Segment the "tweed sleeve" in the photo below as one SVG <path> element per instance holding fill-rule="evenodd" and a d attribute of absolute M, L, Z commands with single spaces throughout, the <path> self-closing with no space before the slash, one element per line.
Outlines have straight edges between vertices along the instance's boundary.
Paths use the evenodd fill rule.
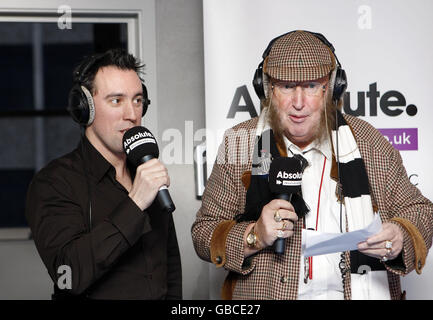
<path fill-rule="evenodd" d="M 224 136 L 223 142 L 219 148 L 217 157 L 203 195 L 201 207 L 197 213 L 196 218 L 191 230 L 194 247 L 198 256 L 204 260 L 211 262 L 211 253 L 210 251 L 212 236 L 215 230 L 220 223 L 226 221 L 233 220 L 236 215 L 243 213 L 245 205 L 246 192 L 241 180 L 242 172 L 246 170 L 250 165 L 248 154 L 250 147 L 249 134 L 244 132 L 239 135 L 239 130 L 235 139 L 233 135 L 234 131 L 228 130 Z M 225 249 L 225 262 L 224 267 L 228 270 L 244 274 L 251 272 L 253 268 L 253 264 L 249 264 L 247 268 L 244 265 L 244 249 L 243 236 L 249 222 L 243 222 L 241 223 L 236 223 L 227 234 Z"/>
<path fill-rule="evenodd" d="M 421 268 L 420 261 L 425 260 L 426 252 L 422 258 L 419 252 L 426 251 L 431 247 L 433 232 L 433 204 L 421 194 L 417 187 L 410 182 L 399 151 L 394 148 L 381 133 L 366 121 L 349 115 L 343 115 L 354 130 L 359 148 L 365 163 L 369 178 L 370 187 L 376 203 L 385 222 L 390 222 L 399 226 L 403 234 L 403 250 L 398 258 L 384 263 L 387 269 L 397 275 L 406 275 L 416 267 L 418 273 Z M 425 250 L 419 250 L 422 245 Z M 404 222 L 403 225 L 397 221 Z"/>
<path fill-rule="evenodd" d="M 386 188 L 386 205 L 395 218 L 401 218 L 410 222 L 419 232 L 424 242 L 427 249 L 431 248 L 433 232 L 433 203 L 423 196 L 417 187 L 412 184 L 409 180 L 399 152 L 394 149 L 388 169 Z M 415 268 L 415 264 L 420 262 L 416 260 L 414 244 L 412 239 L 404 228 L 401 228 L 404 234 L 403 257 L 404 269 L 394 267 L 392 261 L 386 264 L 389 270 L 401 275 L 407 274 Z M 418 270 L 422 267 L 417 266 Z"/>

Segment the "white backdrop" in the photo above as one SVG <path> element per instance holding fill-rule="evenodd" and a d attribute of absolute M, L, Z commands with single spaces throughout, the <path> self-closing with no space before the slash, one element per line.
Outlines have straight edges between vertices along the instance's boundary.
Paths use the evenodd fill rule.
<path fill-rule="evenodd" d="M 356 113 L 382 131 L 401 152 L 406 169 L 412 181 L 428 199 L 433 199 L 433 170 L 428 170 L 433 154 L 433 132 L 431 124 L 433 117 L 433 108 L 430 101 L 433 88 L 433 38 L 431 34 L 433 27 L 433 2 L 429 0 L 410 1 L 405 0 L 357 1 L 330 0 L 325 2 L 313 0 L 296 1 L 288 0 L 204 0 L 205 87 L 206 96 L 207 162 L 210 174 L 219 144 L 224 130 L 252 117 L 249 112 L 236 112 L 234 118 L 227 117 L 232 106 L 251 106 L 249 95 L 257 113 L 259 113 L 259 102 L 251 83 L 254 72 L 261 59 L 261 55 L 271 39 L 292 30 L 299 29 L 322 33 L 335 46 L 336 54 L 347 74 L 350 105 L 346 102 L 344 110 L 348 113 Z M 433 299 L 433 259 L 430 254 L 421 276 L 414 272 L 402 279 L 403 290 L 407 291 L 407 299 Z M 218 300 L 222 281 L 223 273 L 210 264 L 210 297 Z"/>

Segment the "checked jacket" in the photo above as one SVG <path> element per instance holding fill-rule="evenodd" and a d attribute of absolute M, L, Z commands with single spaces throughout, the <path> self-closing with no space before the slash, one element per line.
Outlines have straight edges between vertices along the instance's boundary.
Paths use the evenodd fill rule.
<path fill-rule="evenodd" d="M 378 131 L 365 121 L 349 115 L 344 115 L 345 120 L 352 129 L 367 171 L 373 205 L 377 207 L 383 223 L 389 221 L 393 218 L 402 218 L 419 232 L 419 237 L 427 249 L 431 246 L 433 230 L 433 204 L 421 194 L 417 188 L 410 183 L 400 155 Z M 226 131 L 202 199 L 202 205 L 198 212 L 192 228 L 192 236 L 195 249 L 201 259 L 212 262 L 210 249 L 213 232 L 221 222 L 233 220 L 235 216 L 244 212 L 246 197 L 246 190 L 241 180 L 244 172 L 251 170 L 253 152 L 258 118 L 253 118 Z M 222 262 L 214 263 L 225 268 L 235 280 L 232 295 L 232 299 L 297 299 L 301 253 L 301 238 L 303 221 L 300 219 L 295 223 L 293 236 L 287 239 L 285 255 L 275 255 L 271 247 L 263 249 L 245 261 L 243 254 L 244 247 L 243 238 L 246 228 L 251 221 L 235 223 L 226 236 Z M 402 228 L 404 238 L 402 258 L 397 261 L 392 260 L 385 263 L 387 271 L 391 298 L 398 299 L 402 297 L 400 277 L 416 269 L 419 273 L 425 261 L 425 254 L 421 259 L 415 254 L 414 241 L 406 229 Z M 351 299 L 350 271 L 344 276 L 344 299 Z M 350 269 L 350 254 L 346 252 L 346 266 Z"/>

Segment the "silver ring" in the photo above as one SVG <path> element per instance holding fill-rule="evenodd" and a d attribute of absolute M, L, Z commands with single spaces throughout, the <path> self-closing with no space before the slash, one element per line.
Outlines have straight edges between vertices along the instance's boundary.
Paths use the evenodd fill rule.
<path fill-rule="evenodd" d="M 281 230 L 277 230 L 277 237 L 279 238 L 283 238 L 284 234 L 285 233 Z"/>
<path fill-rule="evenodd" d="M 387 250 L 387 254 L 386 252 L 385 256 L 388 257 L 391 255 L 392 251 L 393 250 L 389 248 L 385 249 Z"/>
<path fill-rule="evenodd" d="M 392 251 L 392 244 L 393 246 L 392 241 L 387 240 L 386 242 L 385 240 L 385 248 L 387 249 L 391 249 Z"/>
<path fill-rule="evenodd" d="M 386 255 L 382 257 L 381 260 L 383 262 L 389 261 L 388 260 L 388 259 Z"/>
<path fill-rule="evenodd" d="M 274 218 L 275 222 L 281 222 L 282 220 L 282 219 L 279 213 L 278 214 L 279 209 L 277 210 L 276 210 L 274 214 Z"/>

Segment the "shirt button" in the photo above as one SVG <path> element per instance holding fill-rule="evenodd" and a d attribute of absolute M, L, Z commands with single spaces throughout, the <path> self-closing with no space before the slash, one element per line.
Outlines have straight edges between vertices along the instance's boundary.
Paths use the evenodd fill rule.
<path fill-rule="evenodd" d="M 223 261 L 222 260 L 221 256 L 217 256 L 216 259 L 217 264 L 219 264 Z"/>
<path fill-rule="evenodd" d="M 283 283 L 287 283 L 289 281 L 288 277 L 282 276 L 280 280 L 282 284 Z"/>
<path fill-rule="evenodd" d="M 418 269 L 421 269 L 422 268 L 422 264 L 421 261 L 418 261 Z"/>

